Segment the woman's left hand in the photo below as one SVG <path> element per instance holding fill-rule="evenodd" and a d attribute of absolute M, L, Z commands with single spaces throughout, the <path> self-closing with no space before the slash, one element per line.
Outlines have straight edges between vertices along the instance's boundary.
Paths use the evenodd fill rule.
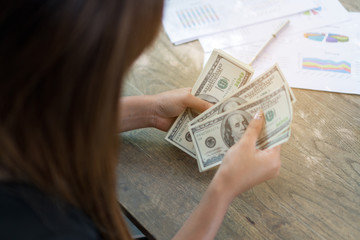
<path fill-rule="evenodd" d="M 154 99 L 154 105 L 152 106 L 154 111 L 154 118 L 153 127 L 164 131 L 168 131 L 175 120 L 186 108 L 190 108 L 197 112 L 202 112 L 212 106 L 212 104 L 206 101 L 192 95 L 191 92 L 191 88 L 183 88 L 165 92 L 155 95 L 153 95 Z"/>
<path fill-rule="evenodd" d="M 163 131 L 168 131 L 175 120 L 187 107 L 191 108 L 197 112 L 202 112 L 213 105 L 203 100 L 192 95 L 190 88 L 183 88 L 169 91 L 154 95 L 130 96 L 121 98 L 119 104 L 119 112 L 118 131 L 121 132 L 148 127 L 154 127 Z"/>

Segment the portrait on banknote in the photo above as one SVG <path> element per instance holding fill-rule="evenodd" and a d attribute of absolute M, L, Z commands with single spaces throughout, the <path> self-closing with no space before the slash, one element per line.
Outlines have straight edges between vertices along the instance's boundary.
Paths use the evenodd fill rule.
<path fill-rule="evenodd" d="M 233 145 L 238 141 L 239 141 L 241 137 L 244 133 L 250 122 L 252 118 L 250 114 L 247 112 L 241 110 L 237 110 L 227 115 L 225 119 L 223 121 L 221 125 L 221 135 L 225 144 L 230 148 Z"/>

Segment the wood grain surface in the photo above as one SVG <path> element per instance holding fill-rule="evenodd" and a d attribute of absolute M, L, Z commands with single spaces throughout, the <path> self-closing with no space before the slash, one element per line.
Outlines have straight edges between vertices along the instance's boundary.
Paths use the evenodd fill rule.
<path fill-rule="evenodd" d="M 261 184 L 242 194 L 230 206 L 216 239 L 360 239 L 360 95 L 352 95 L 297 89 L 293 89 L 297 101 L 294 106 L 294 118 L 292 126 L 292 135 L 289 141 L 283 145 L 281 155 L 282 165 L 279 177 Z M 118 172 L 118 192 L 119 200 L 124 209 L 134 218 L 156 239 L 171 239 L 199 202 L 216 170 L 199 173 L 196 160 L 169 143 L 164 138 L 166 133 L 153 129 L 142 129 L 120 134 L 122 140 Z M 134 65 L 124 84 L 123 95 L 133 95 L 154 94 L 181 87 L 192 87 L 203 66 L 203 52 L 200 45 L 197 41 L 173 47 L 163 30 L 155 43 Z M 360 11 L 360 1 L 340 0 L 349 11 Z"/>

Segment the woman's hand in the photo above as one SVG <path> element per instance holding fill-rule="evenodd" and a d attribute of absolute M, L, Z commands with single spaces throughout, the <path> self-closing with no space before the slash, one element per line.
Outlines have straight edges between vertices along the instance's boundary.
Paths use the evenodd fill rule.
<path fill-rule="evenodd" d="M 220 183 L 223 188 L 223 192 L 228 195 L 231 200 L 241 193 L 260 183 L 275 177 L 278 176 L 281 164 L 280 159 L 280 146 L 269 149 L 263 150 L 256 149 L 256 142 L 264 124 L 264 119 L 263 112 L 259 111 L 254 117 L 240 141 L 233 145 L 229 150 L 224 158 L 222 163 L 215 176 L 212 181 Z"/>
<path fill-rule="evenodd" d="M 160 130 L 168 131 L 175 119 L 188 107 L 197 112 L 202 112 L 213 105 L 203 100 L 192 95 L 190 88 L 182 88 L 154 95 L 132 96 L 121 98 L 119 104 L 119 116 L 118 129 L 120 132 L 147 127 L 154 127 Z"/>
<path fill-rule="evenodd" d="M 191 94 L 191 88 L 181 88 L 183 89 L 178 89 L 161 93 L 153 96 L 155 100 L 154 99 L 153 112 L 154 116 L 152 119 L 154 120 L 153 127 L 164 131 L 168 131 L 172 124 L 179 115 L 187 108 L 191 108 L 197 112 L 202 112 L 212 106 L 212 104 L 206 101 L 196 97 Z"/>
<path fill-rule="evenodd" d="M 262 182 L 277 176 L 279 174 L 280 162 L 280 146 L 266 150 L 260 150 L 256 149 L 256 141 L 261 131 L 264 124 L 263 112 L 259 112 L 250 123 L 246 131 L 240 140 L 229 149 L 224 159 L 203 197 L 200 203 L 192 214 L 175 236 L 173 240 L 190 239 L 214 239 L 229 206 L 232 200 L 241 193 Z"/>

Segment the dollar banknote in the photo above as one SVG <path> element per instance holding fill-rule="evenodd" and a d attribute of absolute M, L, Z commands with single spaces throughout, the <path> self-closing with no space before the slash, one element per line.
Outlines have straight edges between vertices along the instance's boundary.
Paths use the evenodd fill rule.
<path fill-rule="evenodd" d="M 194 125 L 205 120 L 234 108 L 252 101 L 261 97 L 281 87 L 281 86 L 285 86 L 290 96 L 292 103 L 296 102 L 296 99 L 293 93 L 279 67 L 276 63 L 275 65 L 259 76 L 239 89 L 228 97 L 225 98 L 192 120 L 189 124 Z"/>
<path fill-rule="evenodd" d="M 220 164 L 227 151 L 235 142 L 239 141 L 256 112 L 261 109 L 264 111 L 265 121 L 264 127 L 258 138 L 257 143 L 257 148 L 275 146 L 282 143 L 287 140 L 290 135 L 290 126 L 292 119 L 292 105 L 289 93 L 285 85 L 256 100 L 215 116 L 197 124 L 189 126 L 190 133 L 194 142 L 194 146 L 196 151 L 198 165 L 201 172 L 209 169 Z"/>
<path fill-rule="evenodd" d="M 220 101 L 224 98 L 230 95 L 250 81 L 253 74 L 253 69 L 248 65 L 243 63 L 222 51 L 215 49 L 212 53 L 194 85 L 191 94 L 214 104 Z M 176 146 L 195 158 L 196 158 L 196 154 L 190 133 L 189 134 L 188 126 L 189 122 L 195 118 L 198 114 L 190 109 L 186 109 L 176 120 L 166 135 L 165 139 Z"/>
<path fill-rule="evenodd" d="M 264 150 L 265 149 L 271 148 L 286 142 L 288 141 L 291 135 L 291 129 L 290 127 L 286 129 L 285 129 L 280 133 L 272 137 L 271 137 L 266 141 L 260 145 L 259 144 L 258 149 Z"/>

